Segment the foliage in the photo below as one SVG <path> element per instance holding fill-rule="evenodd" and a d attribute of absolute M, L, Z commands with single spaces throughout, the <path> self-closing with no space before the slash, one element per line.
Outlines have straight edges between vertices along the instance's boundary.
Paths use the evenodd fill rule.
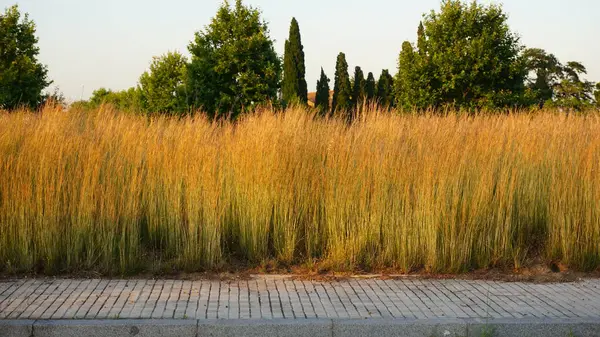
<path fill-rule="evenodd" d="M 187 59 L 179 53 L 175 52 L 169 52 L 159 57 L 154 57 L 149 70 L 143 73 L 139 80 L 139 87 L 143 108 L 146 112 L 159 113 L 168 113 L 172 114 L 185 112 L 187 109 L 187 95 L 185 85 L 186 75 Z"/>
<path fill-rule="evenodd" d="M 20 106 L 35 108 L 44 101 L 43 90 L 52 83 L 47 78 L 47 68 L 38 61 L 39 48 L 37 47 L 38 39 L 35 34 L 36 30 L 35 23 L 25 14 L 22 18 L 18 6 L 15 5 L 6 9 L 4 13 L 0 15 L 0 108 L 9 109 L 14 109 Z"/>
<path fill-rule="evenodd" d="M 364 101 L 366 96 L 366 83 L 362 69 L 358 66 L 356 66 L 355 69 L 353 80 L 352 104 L 355 108 L 359 108 Z"/>
<path fill-rule="evenodd" d="M 297 101 L 306 104 L 308 100 L 307 95 L 308 94 L 307 85 L 305 77 L 305 59 L 298 21 L 293 17 L 290 27 L 289 38 L 285 41 L 284 64 L 284 69 L 282 85 L 282 97 L 284 102 L 287 103 Z"/>
<path fill-rule="evenodd" d="M 593 83 L 581 79 L 581 75 L 587 73 L 586 69 L 581 63 L 572 61 L 568 62 L 564 66 L 553 54 L 549 54 L 544 50 L 536 48 L 525 49 L 523 54 L 529 73 L 535 75 L 535 77 L 529 77 L 527 85 L 534 93 L 539 105 L 549 104 L 550 106 L 570 109 L 573 110 L 581 110 L 592 105 L 594 100 L 593 92 L 594 88 Z"/>
<path fill-rule="evenodd" d="M 522 49 L 517 36 L 511 32 L 507 24 L 507 18 L 499 5 L 481 5 L 475 2 L 467 4 L 457 0 L 443 0 L 439 13 L 434 11 L 426 16 L 418 31 L 418 41 L 416 50 L 408 43 L 403 44 L 399 60 L 396 90 L 398 94 L 399 104 L 407 108 L 415 107 L 421 109 L 429 107 L 452 106 L 459 108 L 491 108 L 522 105 L 525 93 L 524 82 L 526 72 L 524 63 L 518 55 Z"/>
<path fill-rule="evenodd" d="M 574 270 L 592 270 L 600 266 L 600 150 L 600 118 L 596 115 L 563 115 L 549 112 L 484 115 L 407 115 L 379 110 L 366 110 L 361 118 L 348 125 L 345 118 L 314 118 L 310 110 L 295 106 L 284 114 L 264 109 L 233 122 L 196 117 L 144 116 L 120 113 L 107 106 L 86 112 L 48 108 L 36 116 L 24 111 L 0 116 L 0 271 L 42 272 L 47 274 L 91 271 L 103 274 L 149 272 L 163 265 L 174 271 L 220 270 L 254 266 L 268 260 L 287 266 L 311 263 L 322 269 L 346 271 L 395 270 L 400 273 L 423 269 L 431 272 L 456 273 L 479 268 L 521 268 L 534 261 L 562 263 Z"/>
<path fill-rule="evenodd" d="M 596 83 L 594 94 L 595 102 L 596 102 L 596 106 L 600 107 L 600 82 L 598 83 Z"/>
<path fill-rule="evenodd" d="M 544 50 L 535 48 L 528 48 L 523 53 L 523 57 L 525 60 L 527 69 L 530 74 L 532 73 L 536 76 L 534 78 L 530 77 L 527 80 L 527 86 L 532 89 L 540 106 L 542 106 L 545 102 L 553 99 L 554 95 L 554 88 L 560 79 L 560 75 L 562 72 L 562 66 L 556 57 L 552 54 L 548 54 Z"/>
<path fill-rule="evenodd" d="M 372 72 L 369 72 L 366 80 L 365 87 L 365 92 L 366 100 L 369 102 L 375 99 L 376 91 L 376 85 L 374 76 Z"/>
<path fill-rule="evenodd" d="M 590 82 L 581 79 L 581 75 L 587 73 L 586 68 L 580 63 L 572 61 L 566 64 L 563 68 L 560 77 L 560 82 L 554 87 L 555 95 L 555 99 L 550 104 L 554 106 L 580 111 L 593 105 L 594 99 L 593 93 L 594 89 L 594 84 Z"/>
<path fill-rule="evenodd" d="M 330 110 L 330 88 L 329 84 L 330 80 L 324 72 L 323 68 L 321 68 L 320 78 L 317 82 L 317 89 L 315 99 L 315 107 L 319 110 L 322 115 L 328 114 Z"/>
<path fill-rule="evenodd" d="M 210 116 L 237 115 L 242 112 L 251 111 L 258 105 L 276 100 L 281 72 L 281 64 L 273 46 L 273 42 L 269 37 L 267 24 L 261 19 L 259 10 L 243 5 L 241 0 L 237 0 L 232 9 L 227 1 L 223 3 L 209 25 L 203 30 L 195 34 L 195 40 L 188 46 L 192 57 L 187 73 L 189 102 L 193 107 L 204 109 Z"/>
<path fill-rule="evenodd" d="M 381 74 L 377 84 L 377 91 L 376 95 L 377 101 L 380 106 L 384 108 L 389 108 L 394 107 L 394 78 L 392 77 L 387 69 L 384 69 Z"/>
<path fill-rule="evenodd" d="M 96 109 L 103 105 L 109 105 L 122 111 L 133 112 L 138 112 L 142 111 L 142 98 L 141 91 L 137 88 L 131 88 L 116 92 L 109 89 L 103 88 L 98 89 L 93 92 L 91 97 L 87 102 L 85 101 L 74 102 L 75 107 L 85 109 Z"/>
<path fill-rule="evenodd" d="M 352 105 L 351 97 L 352 95 L 352 90 L 349 76 L 348 71 L 348 64 L 344 53 L 339 53 L 336 63 L 336 67 L 334 83 L 334 92 L 332 106 L 332 111 L 334 112 L 339 111 L 343 113 L 348 112 Z"/>

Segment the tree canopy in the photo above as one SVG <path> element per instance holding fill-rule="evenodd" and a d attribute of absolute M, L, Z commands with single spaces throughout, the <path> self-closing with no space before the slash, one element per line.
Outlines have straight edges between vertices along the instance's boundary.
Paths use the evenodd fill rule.
<path fill-rule="evenodd" d="M 563 65 L 554 55 L 546 52 L 545 50 L 537 48 L 530 48 L 523 51 L 523 56 L 529 75 L 527 79 L 527 86 L 532 92 L 537 103 L 540 107 L 547 105 L 579 110 L 593 105 L 594 97 L 593 93 L 594 89 L 593 83 L 582 79 L 581 75 L 586 74 L 587 70 L 580 62 L 570 61 Z"/>
<path fill-rule="evenodd" d="M 192 58 L 187 71 L 187 87 L 190 106 L 204 110 L 211 116 L 236 115 L 242 112 L 253 110 L 256 106 L 276 99 L 281 75 L 281 64 L 268 31 L 267 23 L 262 20 L 260 10 L 244 5 L 241 0 L 237 0 L 232 8 L 227 0 L 223 3 L 209 25 L 203 30 L 196 33 L 194 41 L 190 43 L 189 48 Z"/>
<path fill-rule="evenodd" d="M 139 84 L 141 95 L 142 105 L 145 111 L 149 112 L 164 113 L 177 113 L 184 112 L 187 108 L 187 95 L 185 87 L 187 60 L 184 56 L 176 52 L 169 52 L 159 57 L 154 57 L 149 70 L 143 73 L 139 80 Z"/>
<path fill-rule="evenodd" d="M 516 106 L 522 103 L 525 90 L 524 84 L 526 69 L 520 55 L 522 48 L 518 36 L 509 30 L 506 14 L 499 5 L 482 5 L 475 2 L 468 4 L 458 0 L 443 0 L 439 12 L 433 11 L 426 15 L 418 30 L 418 41 L 416 50 L 410 43 L 404 43 L 400 54 L 396 88 L 400 104 L 406 107 L 425 108 L 431 106 L 448 106 L 472 108 Z"/>
<path fill-rule="evenodd" d="M 138 112 L 142 111 L 142 107 L 141 94 L 139 88 L 133 87 L 126 90 L 118 91 L 117 92 L 104 88 L 100 88 L 94 91 L 93 92 L 91 98 L 87 101 L 82 101 L 74 102 L 72 106 L 85 109 L 96 108 L 104 104 L 112 105 L 113 107 L 122 111 L 133 112 Z"/>
<path fill-rule="evenodd" d="M 52 83 L 47 78 L 47 68 L 39 62 L 37 58 L 39 53 L 38 42 L 35 23 L 29 19 L 28 14 L 21 16 L 18 6 L 15 5 L 6 9 L 4 13 L 0 15 L 0 108 L 13 109 L 20 106 L 35 108 L 45 100 L 42 91 Z"/>

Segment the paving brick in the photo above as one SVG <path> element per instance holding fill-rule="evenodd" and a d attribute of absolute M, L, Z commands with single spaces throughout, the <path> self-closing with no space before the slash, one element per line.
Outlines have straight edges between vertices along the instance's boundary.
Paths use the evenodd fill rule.
<path fill-rule="evenodd" d="M 81 319 L 85 315 L 84 306 L 97 288 L 102 280 L 94 279 L 96 280 L 88 280 L 81 283 L 80 287 L 86 286 L 83 289 L 61 316 L 57 317 L 67 319 L 77 318 L 78 313 L 83 312 L 81 315 Z"/>
<path fill-rule="evenodd" d="M 139 301 L 147 281 L 145 280 L 136 280 L 128 284 L 128 292 L 124 293 L 124 297 L 122 306 L 119 312 L 113 311 L 108 314 L 111 315 L 117 315 L 121 318 L 125 319 L 127 318 L 131 318 L 131 314 L 136 303 Z"/>

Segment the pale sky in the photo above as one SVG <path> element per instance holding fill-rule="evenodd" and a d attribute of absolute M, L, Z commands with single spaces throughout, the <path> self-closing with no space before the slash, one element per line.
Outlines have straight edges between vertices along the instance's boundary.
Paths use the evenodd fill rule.
<path fill-rule="evenodd" d="M 0 11 L 15 3 L 19 4 L 22 12 L 28 12 L 37 25 L 41 51 L 40 60 L 49 67 L 49 76 L 69 100 L 89 97 L 93 90 L 102 87 L 119 90 L 134 86 L 153 57 L 169 51 L 178 51 L 188 55 L 187 47 L 195 32 L 205 27 L 216 13 L 220 0 L 14 0 L 0 0 Z M 245 4 L 260 8 L 267 23 L 277 51 L 281 56 L 292 16 L 299 21 L 306 56 L 308 91 L 313 91 L 322 66 L 329 78 L 333 78 L 336 56 L 341 51 L 345 53 L 350 67 L 351 76 L 356 65 L 361 66 L 366 75 L 370 70 L 378 77 L 383 68 L 396 73 L 398 56 L 403 40 L 415 41 L 417 27 L 423 13 L 439 8 L 440 0 L 365 0 L 245 0 Z M 503 4 L 513 31 L 518 33 L 526 46 L 543 48 L 554 54 L 564 63 L 571 60 L 581 61 L 588 69 L 587 79 L 600 82 L 600 21 L 600 0 L 504 0 Z M 485 3 L 494 2 L 489 0 L 480 0 Z"/>

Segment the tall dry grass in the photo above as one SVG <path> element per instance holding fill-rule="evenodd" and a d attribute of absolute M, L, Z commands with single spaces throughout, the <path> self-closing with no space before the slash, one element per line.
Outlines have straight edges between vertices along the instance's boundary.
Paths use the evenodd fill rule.
<path fill-rule="evenodd" d="M 150 270 L 158 264 L 185 271 L 225 268 L 232 263 L 254 265 L 270 259 L 286 265 L 315 263 L 338 270 L 393 268 L 403 272 L 422 267 L 433 272 L 455 272 L 498 265 L 519 267 L 533 258 L 561 262 L 586 271 L 600 265 L 600 116 L 568 116 L 547 112 L 531 114 L 463 116 L 459 114 L 415 116 L 370 111 L 350 126 L 340 119 L 319 119 L 299 107 L 280 114 L 263 110 L 234 123 L 213 123 L 199 116 L 180 119 L 126 115 L 105 107 L 92 112 L 66 111 L 48 108 L 37 114 L 25 111 L 0 114 L 0 270 L 12 272 L 38 271 L 52 273 L 92 270 L 104 273 L 131 273 Z"/>

